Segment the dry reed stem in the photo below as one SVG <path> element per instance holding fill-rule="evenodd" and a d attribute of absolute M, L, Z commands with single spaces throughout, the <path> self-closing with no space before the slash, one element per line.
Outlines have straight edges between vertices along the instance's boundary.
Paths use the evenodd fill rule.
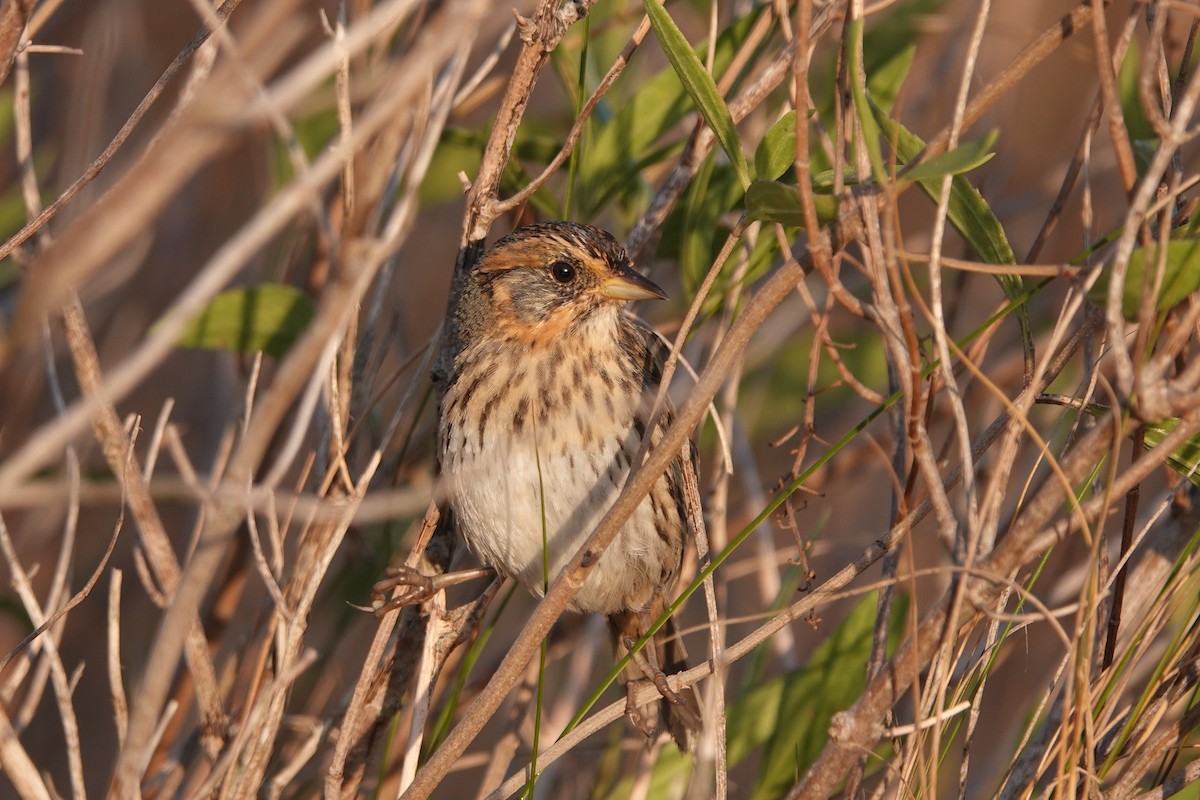
<path fill-rule="evenodd" d="M 889 478 L 893 513 L 877 543 L 798 600 L 725 647 L 724 593 L 753 574 L 760 608 L 774 600 L 784 559 L 763 527 L 744 563 L 724 565 L 706 591 L 711 660 L 671 679 L 674 686 L 705 679 L 718 704 L 715 734 L 724 731 L 724 676 L 753 649 L 773 643 L 771 670 L 789 672 L 804 656 L 779 652 L 796 621 L 840 598 L 880 588 L 870 682 L 856 704 L 835 718 L 832 741 L 792 795 L 826 794 L 848 777 L 851 793 L 932 792 L 954 771 L 960 797 L 1009 766 L 1001 793 L 1021 797 L 1041 787 L 1068 793 L 1145 791 L 1151 755 L 1103 765 L 1114 754 L 1170 752 L 1195 724 L 1171 704 L 1195 682 L 1181 675 L 1188 648 L 1165 655 L 1169 678 L 1147 686 L 1190 584 L 1189 524 L 1168 490 L 1129 503 L 1121 550 L 1109 548 L 1108 509 L 1157 470 L 1168 449 L 1196 428 L 1198 302 L 1174 312 L 1150 352 L 1149 300 L 1135 329 L 1118 316 L 1110 289 L 1104 342 L 1091 342 L 1097 315 L 1082 308 L 1091 272 L 1046 262 L 1003 268 L 949 255 L 943 192 L 930 243 L 906 244 L 901 197 L 888 187 L 840 187 L 835 237 L 797 238 L 781 227 L 733 229 L 674 338 L 672 368 L 708 294 L 722 291 L 722 317 L 707 328 L 716 352 L 666 438 L 532 617 L 496 673 L 427 764 L 416 770 L 428 716 L 446 696 L 450 649 L 472 634 L 472 614 L 444 608 L 445 597 L 380 621 L 351 693 L 333 658 L 316 671 L 308 647 L 339 648 L 365 629 L 312 631 L 320 582 L 331 576 L 350 527 L 417 513 L 428 504 L 428 486 L 370 486 L 414 457 L 388 456 L 395 439 L 421 441 L 429 423 L 415 409 L 437 341 L 402 367 L 418 375 L 377 425 L 370 417 L 391 389 L 374 377 L 399 326 L 385 318 L 392 270 L 417 218 L 416 189 L 447 121 L 495 91 L 488 77 L 502 49 L 482 42 L 483 65 L 466 78 L 467 41 L 435 33 L 487 15 L 486 4 L 461 0 L 436 9 L 400 0 L 374 6 L 350 0 L 310 54 L 281 41 L 293 68 L 245 86 L 240 109 L 201 109 L 204 99 L 245 79 L 246 34 L 221 32 L 192 63 L 192 77 L 155 148 L 217 118 L 218 147 L 232 147 L 262 120 L 290 141 L 296 175 L 205 264 L 161 326 L 103 372 L 79 301 L 68 307 L 68 341 L 84 396 L 10 448 L 0 468 L 0 494 L 8 515 L 70 502 L 54 579 L 38 603 L 48 615 L 43 655 L 12 664 L 4 691 L 23 700 L 20 714 L 0 718 L 0 765 L 23 798 L 53 793 L 20 742 L 48 684 L 61 704 L 78 676 L 50 657 L 72 609 L 107 568 L 107 554 L 86 589 L 64 604 L 78 510 L 128 505 L 148 545 L 134 562 L 149 596 L 170 604 L 149 660 L 129 667 L 148 676 L 126 696 L 118 650 L 131 629 L 121 610 L 120 572 L 113 571 L 106 616 L 108 685 L 121 753 L 115 793 L 294 796 L 322 781 L 329 798 L 368 792 L 372 773 L 412 797 L 433 793 L 479 729 L 498 711 L 513 715 L 479 792 L 501 797 L 524 786 L 519 725 L 530 703 L 509 690 L 529 675 L 531 656 L 594 558 L 661 466 L 721 391 L 719 427 L 731 429 L 714 480 L 713 548 L 719 550 L 739 516 L 767 506 L 752 440 L 731 421 L 753 422 L 754 376 L 777 361 L 771 349 L 811 332 L 803 409 L 796 408 L 795 475 L 831 433 L 817 405 L 831 383 L 870 408 L 888 395 L 842 347 L 865 330 L 880 338 L 900 396 L 891 440 L 872 429 L 810 484 L 837 503 L 860 467 Z M 225 433 L 200 478 L 169 406 L 159 415 L 142 468 L 115 469 L 135 456 L 115 407 L 162 364 L 183 324 L 291 224 L 314 232 L 320 253 L 309 284 L 320 301 L 314 326 L 280 364 L 257 358 L 246 376 L 246 414 Z M 1141 17 L 1128 16 L 1109 50 L 1104 4 L 1083 1 L 968 99 L 966 90 L 988 7 L 975 6 L 975 38 L 963 36 L 957 103 L 940 110 L 925 158 L 944 150 L 1081 27 L 1092 20 L 1098 100 L 1026 261 L 1061 241 L 1076 187 L 1088 198 L 1098 150 L 1117 160 L 1129 143 L 1111 80 Z M 592 4 L 544 2 L 519 28 L 524 43 L 464 214 L 457 273 L 468 267 L 494 221 L 549 183 L 579 143 L 586 121 L 647 33 L 639 15 L 620 21 L 633 32 L 534 179 L 503 199 L 498 188 L 535 83 L 564 30 Z M 1156 8 L 1140 79 L 1152 122 L 1166 141 L 1124 212 L 1127 236 L 1094 258 L 1121 262 L 1134 246 L 1166 237 L 1180 201 L 1196 188 L 1176 154 L 1194 135 L 1195 80 L 1170 81 L 1170 11 Z M 753 140 L 787 87 L 784 109 L 807 110 L 812 53 L 845 4 L 802 1 L 765 12 L 717 83 L 723 97 L 737 74 L 744 80 L 730 107 L 744 140 Z M 1038 358 L 1022 392 L 1006 388 L 1021 377 L 1002 326 L 993 326 L 961 353 L 951 337 L 962 325 L 967 270 L 1054 279 L 1064 292 L 1039 324 Z M 60 267 L 105 214 L 86 212 L 31 267 L 42 271 L 23 298 L 24 348 L 41 332 L 40 317 L 69 294 L 69 269 L 89 289 L 112 248 L 152 226 L 159 212 L 140 205 L 121 229 L 104 233 L 100 258 Z M 1030 699 L 1038 718 L 1012 753 L 988 753 L 989 696 L 1002 690 L 983 653 L 1012 651 L 1014 631 L 1055 648 Z M 824 145 L 840 184 L 849 145 L 864 142 L 852 109 L 836 106 L 834 119 L 799 114 L 795 171 L 809 231 L 817 230 L 809 151 Z M 676 163 L 669 165 L 628 240 L 644 253 L 716 144 L 711 132 L 697 124 Z M 1113 423 L 1130 399 L 1139 412 L 1178 411 L 1185 419 L 1160 448 L 1117 467 L 1126 429 Z M 1084 366 L 1068 402 L 1116 409 L 1097 421 L 1047 425 L 1033 406 L 1082 348 Z M 296 146 L 295 119 L 325 84 L 338 128 L 328 149 L 310 160 Z M 564 755 L 623 714 L 618 701 L 537 755 L 543 788 L 569 777 Z M 1036 594 L 1018 582 L 1032 561 L 1077 532 L 1076 565 Z M 909 642 L 885 663 L 891 592 L 921 597 L 927 585 L 942 592 L 914 613 Z M 76 458 L 62 447 L 93 426 L 117 481 L 80 480 Z M 181 568 L 157 509 L 180 501 L 199 512 L 186 568 Z M 724 743 L 714 734 L 692 774 L 691 792 L 725 794 Z M 754 290 L 742 289 L 750 252 L 764 233 L 780 244 L 786 262 Z M 581 647 L 566 672 L 572 682 L 543 714 L 543 733 L 561 725 L 587 684 Z M 193 757 L 203 728 L 194 717 L 229 705 L 232 737 L 209 743 L 213 761 Z M 185 151 L 156 194 L 160 205 L 218 150 Z M 1063 512 L 1060 501 L 1103 458 L 1096 495 Z M 955 715 L 966 711 L 964 750 L 958 764 L 939 764 Z M 882 776 L 854 768 L 881 737 L 896 745 Z M 199 691 L 174 673 L 196 645 L 205 649 Z M 911 531 L 932 513 L 949 555 Z M 118 197 L 153 183 L 135 167 L 115 182 Z M 396 716 L 408 755 L 385 752 L 385 729 Z M 76 744 L 68 774 L 76 794 L 87 753 Z M 850 586 L 885 555 L 889 564 L 881 581 Z M 21 186 L 36 222 L 37 178 L 27 169 Z M 287 692 L 306 667 L 312 672 L 309 699 Z M 253 620 L 224 630 L 241 597 Z M 798 315 L 771 311 L 796 288 Z M 25 155 L 35 150 L 27 118 L 17 125 Z M 200 621 L 214 624 L 213 642 L 186 632 Z M 426 525 L 408 559 L 416 565 L 433 526 Z M 140 124 L 149 94 L 117 139 Z M 243 553 L 232 536 L 244 527 L 252 535 Z M 1092 142 L 1103 122 L 1118 140 Z M 862 2 L 850 5 L 852 19 L 872 13 Z M 1012 614 L 1011 595 L 1035 610 Z M 165 443 L 172 473 L 155 463 Z M 20 235 L 44 238 L 44 220 Z M 362 317 L 356 307 L 368 290 L 375 293 Z M 1143 710 L 1131 705 L 1144 692 L 1154 700 Z M 66 477 L 36 475 L 56 463 Z M 1000 415 L 980 434 L 974 421 Z M 809 546 L 795 529 L 797 557 Z M 940 355 L 935 381 L 923 372 Z"/>

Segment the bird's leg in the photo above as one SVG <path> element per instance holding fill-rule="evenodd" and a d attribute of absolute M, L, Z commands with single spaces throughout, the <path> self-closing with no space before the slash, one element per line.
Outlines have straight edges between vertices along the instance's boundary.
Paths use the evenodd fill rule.
<path fill-rule="evenodd" d="M 655 686 L 663 697 L 673 705 L 682 705 L 683 701 L 680 697 L 668 684 L 667 677 L 659 665 L 659 659 L 657 658 L 656 641 L 652 638 L 643 650 L 634 652 L 633 648 L 636 643 L 632 636 L 626 636 L 624 642 L 626 648 L 631 654 L 631 660 Z M 645 621 L 644 630 L 649 629 L 649 621 Z"/>
<path fill-rule="evenodd" d="M 372 587 L 372 611 L 378 619 L 394 610 L 426 601 L 440 590 L 481 578 L 492 577 L 496 574 L 494 569 L 486 567 L 467 569 L 430 576 L 422 573 L 415 568 L 403 564 L 387 567 L 386 576 Z M 398 595 L 388 596 L 397 589 L 401 590 Z"/>

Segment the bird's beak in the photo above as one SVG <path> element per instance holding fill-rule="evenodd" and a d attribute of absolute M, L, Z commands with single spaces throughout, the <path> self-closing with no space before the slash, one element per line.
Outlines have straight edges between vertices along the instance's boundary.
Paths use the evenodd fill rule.
<path fill-rule="evenodd" d="M 622 266 L 615 275 L 604 280 L 600 285 L 598 290 L 601 295 L 607 298 L 622 301 L 659 299 L 666 300 L 668 296 L 659 286 L 632 269 Z"/>

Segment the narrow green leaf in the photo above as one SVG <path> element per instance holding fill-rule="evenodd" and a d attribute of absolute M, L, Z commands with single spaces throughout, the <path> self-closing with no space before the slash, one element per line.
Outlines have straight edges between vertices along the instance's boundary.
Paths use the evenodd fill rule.
<path fill-rule="evenodd" d="M 314 305 L 308 297 L 293 287 L 277 284 L 262 284 L 225 291 L 216 296 L 185 329 L 178 342 L 180 346 L 203 349 L 223 349 L 245 354 L 261 351 L 274 357 L 281 357 L 305 331 L 314 314 Z"/>
<path fill-rule="evenodd" d="M 1163 268 L 1162 282 L 1155 303 L 1155 310 L 1165 311 L 1184 301 L 1188 296 L 1200 288 L 1200 240 L 1173 240 L 1168 243 Z M 1133 320 L 1137 319 L 1147 267 L 1157 271 L 1160 251 L 1156 244 L 1134 249 L 1130 256 L 1122 299 L 1122 312 L 1127 319 Z M 1087 296 L 1095 303 L 1102 306 L 1106 301 L 1112 265 L 1105 265 L 1102 273 Z"/>
<path fill-rule="evenodd" d="M 866 52 L 867 86 L 868 92 L 873 100 L 882 108 L 890 113 L 903 83 L 907 76 L 915 57 L 916 45 L 911 43 L 882 58 L 872 48 L 872 35 L 869 31 L 863 44 Z"/>
<path fill-rule="evenodd" d="M 1200 488 L 1200 436 L 1193 436 L 1185 441 L 1179 448 L 1166 458 L 1169 466 L 1196 486 Z M 1144 446 L 1148 450 L 1157 445 L 1178 426 L 1179 419 L 1174 418 L 1156 423 L 1145 424 Z"/>
<path fill-rule="evenodd" d="M 952 181 L 948 218 L 951 224 L 973 249 L 982 261 L 993 264 L 1014 264 L 1015 258 L 1002 226 L 978 191 L 964 178 L 956 176 Z M 885 138 L 893 147 L 900 162 L 907 163 L 916 159 L 925 146 L 925 142 L 900 123 L 886 115 L 878 106 L 872 106 Z M 916 181 L 924 193 L 935 201 L 940 191 L 940 178 L 929 178 Z"/>
<path fill-rule="evenodd" d="M 998 136 L 998 130 L 993 129 L 984 139 L 965 143 L 951 150 L 919 163 L 910 170 L 902 171 L 899 177 L 906 180 L 917 181 L 939 179 L 947 175 L 958 175 L 976 168 L 991 159 L 994 154 L 990 150 Z"/>
<path fill-rule="evenodd" d="M 614 92 L 599 106 L 592 120 L 597 128 L 593 139 L 583 148 L 578 185 L 578 211 L 585 218 L 594 216 L 614 198 L 626 205 L 644 189 L 643 170 L 674 156 L 684 145 L 676 137 L 664 145 L 656 144 L 695 108 L 674 69 L 669 65 L 651 76 L 624 77 L 622 81 L 636 81 L 636 91 L 618 100 Z M 712 58 L 714 74 L 722 75 L 757 20 L 769 7 L 762 6 L 734 21 L 718 35 Z M 694 48 L 698 58 L 707 63 L 709 44 L 705 41 Z"/>
<path fill-rule="evenodd" d="M 754 160 L 755 166 L 755 175 L 758 180 L 771 181 L 778 179 L 794 163 L 796 152 L 796 111 L 788 112 L 769 129 L 756 149 Z"/>
<path fill-rule="evenodd" d="M 749 171 L 730 112 L 718 91 L 714 81 L 693 49 L 662 5 L 656 0 L 643 0 L 646 12 L 651 22 L 652 28 L 673 68 L 728 156 L 743 186 L 747 187 L 750 183 Z"/>
<path fill-rule="evenodd" d="M 728 741 L 729 761 L 734 764 L 763 733 L 768 733 L 760 762 L 758 782 L 752 796 L 756 800 L 781 797 L 815 760 L 827 740 L 829 723 L 834 714 L 847 707 L 858 697 L 866 683 L 865 665 L 870 655 L 877 602 L 873 592 L 861 600 L 836 630 L 814 651 L 805 667 L 782 678 L 753 691 L 730 707 Z M 894 604 L 889 626 L 889 638 L 893 643 L 899 640 L 906 604 L 902 601 Z"/>
<path fill-rule="evenodd" d="M 761 683 L 727 707 L 727 749 L 729 765 L 736 765 L 760 748 L 764 748 L 754 799 L 782 797 L 794 782 L 797 770 L 804 771 L 821 751 L 832 714 L 850 705 L 866 683 L 864 664 L 869 657 L 878 595 L 872 593 L 863 598 L 831 636 L 814 651 L 805 667 Z M 671 747 L 662 748 L 653 770 L 648 796 L 653 798 L 677 796 L 672 793 L 685 785 L 692 758 Z M 908 600 L 901 594 L 893 605 L 889 625 L 889 651 L 901 638 Z M 626 779 L 607 796 L 612 800 L 629 797 L 634 779 Z"/>
<path fill-rule="evenodd" d="M 1200 487 L 1200 434 L 1187 439 L 1176 451 L 1167 456 L 1166 461 L 1169 466 L 1198 487 Z M 1172 418 L 1152 423 L 1144 423 L 1143 448 L 1148 451 L 1160 444 L 1166 436 L 1179 425 L 1179 418 Z M 1100 418 L 1108 414 L 1110 410 L 1107 406 L 1094 403 L 1080 404 L 1068 400 L 1067 405 L 1077 408 L 1095 418 Z"/>
<path fill-rule="evenodd" d="M 805 224 L 803 207 L 795 187 L 775 181 L 754 181 L 747 190 L 745 200 L 747 215 L 753 219 L 766 222 L 774 222 L 801 227 Z M 836 201 L 831 196 L 815 196 L 818 221 L 823 224 L 833 219 L 836 212 Z"/>
<path fill-rule="evenodd" d="M 982 261 L 993 264 L 1015 264 L 1016 259 L 1002 226 L 978 190 L 961 175 L 954 175 L 951 180 L 951 191 L 947 211 L 947 219 Z M 887 114 L 878 105 L 872 104 L 872 110 L 901 163 L 908 163 L 917 158 L 925 146 L 925 142 Z M 999 275 L 995 278 L 1009 301 L 1015 301 L 1024 295 L 1024 283 L 1020 276 Z M 1027 358 L 1031 356 L 1032 344 L 1032 329 L 1027 308 L 1022 304 L 1017 310 L 1017 317 Z M 919 188 L 936 203 L 941 189 L 941 177 L 916 178 Z M 994 142 L 994 137 L 990 135 L 984 140 L 987 150 Z M 921 168 L 917 164 L 913 173 Z M 937 161 L 940 156 L 929 160 Z"/>
<path fill-rule="evenodd" d="M 865 84 L 866 73 L 864 65 L 863 42 L 864 20 L 860 17 L 854 17 L 846 24 L 844 32 L 844 47 L 846 52 L 849 89 L 853 106 L 862 132 L 862 139 L 876 180 L 882 182 L 886 176 L 880 143 L 879 130 L 881 123 L 876 120 L 872 112 L 879 107 L 871 103 Z M 859 75 L 863 75 L 863 82 L 859 81 Z"/>

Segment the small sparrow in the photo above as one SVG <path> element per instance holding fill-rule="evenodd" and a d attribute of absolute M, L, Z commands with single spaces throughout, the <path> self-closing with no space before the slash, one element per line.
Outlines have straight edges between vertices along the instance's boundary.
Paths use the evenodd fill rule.
<path fill-rule="evenodd" d="M 438 440 L 445 493 L 458 531 L 481 560 L 541 597 L 619 495 L 647 430 L 649 410 L 661 382 L 667 347 L 650 331 L 623 312 L 624 301 L 666 298 L 659 287 L 632 269 L 627 254 L 609 233 L 587 225 L 556 222 L 527 226 L 496 242 L 471 271 L 452 312 L 457 334 L 439 412 Z M 592 569 L 569 608 L 607 615 L 621 657 L 665 609 L 680 569 L 688 523 L 683 498 L 684 470 L 696 470 L 694 447 L 681 457 L 660 477 Z M 653 739 L 663 721 L 681 748 L 687 750 L 701 720 L 693 689 L 670 690 L 663 674 L 686 668 L 682 642 L 670 620 L 624 672 L 631 694 L 627 714 L 638 729 Z M 641 707 L 632 702 L 634 683 L 652 679 L 664 697 Z M 671 418 L 669 407 L 651 435 L 653 444 Z"/>

